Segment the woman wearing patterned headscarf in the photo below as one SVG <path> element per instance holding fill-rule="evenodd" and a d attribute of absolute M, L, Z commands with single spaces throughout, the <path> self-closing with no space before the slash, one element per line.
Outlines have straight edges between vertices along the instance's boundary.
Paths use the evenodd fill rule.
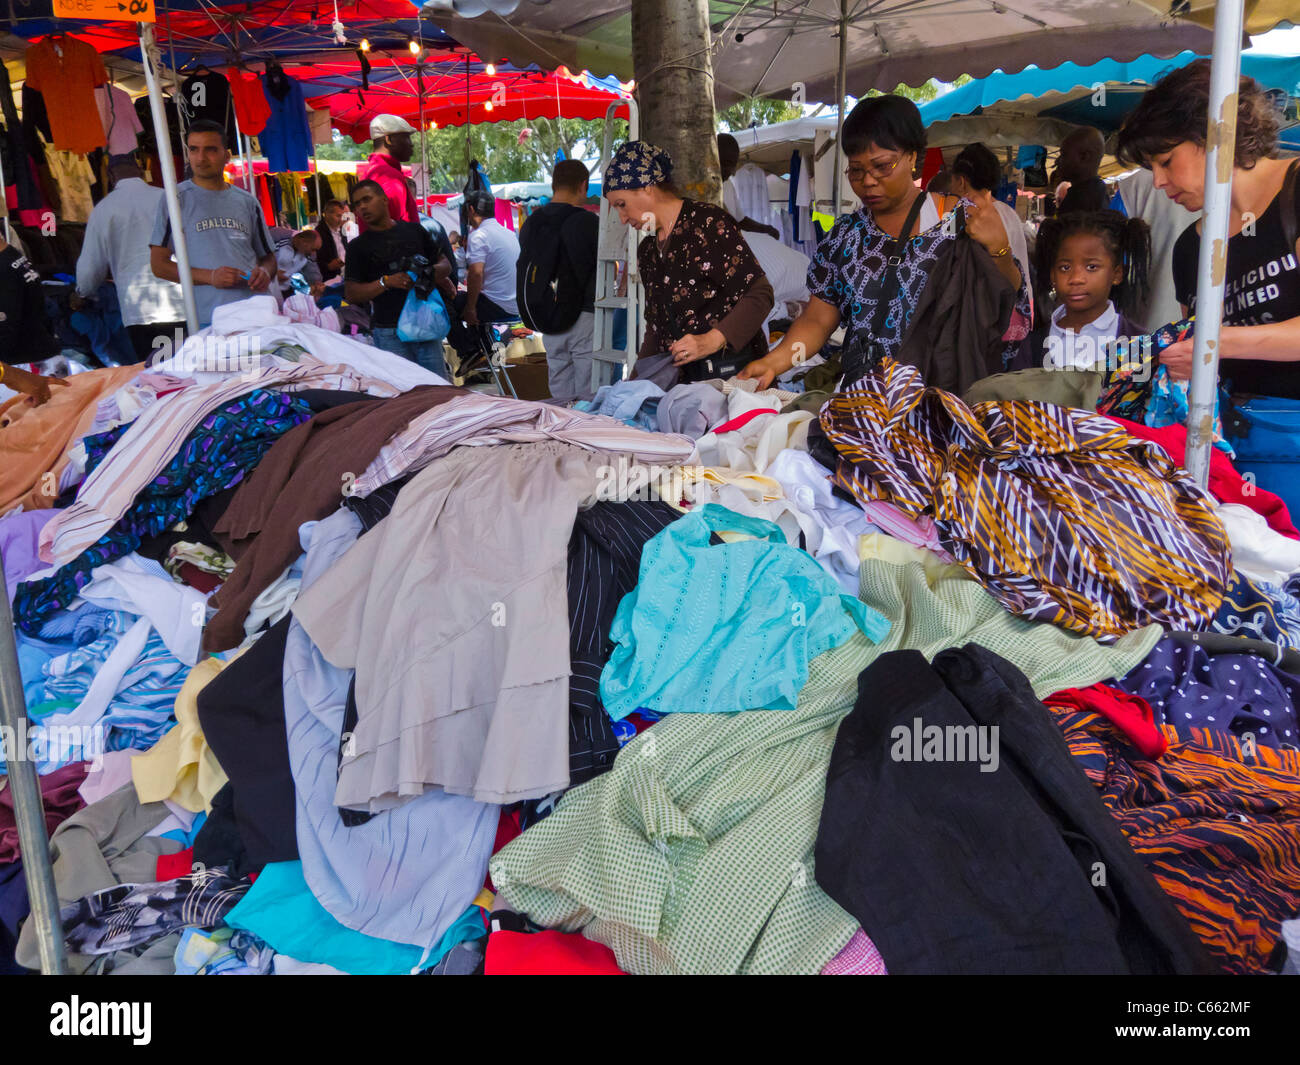
<path fill-rule="evenodd" d="M 724 208 L 680 197 L 671 186 L 672 161 L 665 151 L 645 142 L 635 141 L 623 144 L 614 155 L 604 177 L 604 194 L 624 224 L 638 227 L 647 234 L 638 247 L 638 270 L 646 295 L 646 331 L 637 361 L 666 353 L 685 381 L 731 376 L 750 361 L 766 354 L 768 344 L 761 328 L 774 303 L 773 290 L 735 222 Z"/>

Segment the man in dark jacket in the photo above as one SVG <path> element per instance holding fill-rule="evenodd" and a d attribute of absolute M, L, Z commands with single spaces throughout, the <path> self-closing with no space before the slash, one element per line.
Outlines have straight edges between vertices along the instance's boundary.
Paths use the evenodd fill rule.
<path fill-rule="evenodd" d="M 321 239 L 321 244 L 317 254 L 317 261 L 323 281 L 328 284 L 343 273 L 346 258 L 347 238 L 342 228 L 345 205 L 339 199 L 331 199 L 324 206 L 321 220 L 315 228 Z"/>

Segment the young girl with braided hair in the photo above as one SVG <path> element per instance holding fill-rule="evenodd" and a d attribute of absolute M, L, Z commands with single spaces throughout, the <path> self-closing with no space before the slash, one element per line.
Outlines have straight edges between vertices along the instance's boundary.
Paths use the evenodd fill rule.
<path fill-rule="evenodd" d="M 1053 369 L 1104 369 L 1117 347 L 1126 350 L 1148 331 L 1128 316 L 1146 297 L 1150 265 L 1150 235 L 1146 222 L 1109 210 L 1065 214 L 1042 221 L 1035 250 L 1037 291 L 1052 292 L 1058 303 L 1041 335 L 1040 365 Z"/>

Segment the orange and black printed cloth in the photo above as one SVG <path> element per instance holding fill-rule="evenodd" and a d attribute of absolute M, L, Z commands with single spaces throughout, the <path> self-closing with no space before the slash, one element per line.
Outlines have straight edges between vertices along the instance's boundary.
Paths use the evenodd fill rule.
<path fill-rule="evenodd" d="M 1170 726 L 1163 727 L 1170 745 L 1159 761 L 1144 760 L 1101 713 L 1049 707 L 1075 760 L 1096 787 L 1125 836 L 1215 960 L 1227 973 L 1276 973 L 1286 958 L 1280 925 L 1300 913 L 1300 751 L 1293 749 L 1247 748 L 1230 733 L 1204 729 L 1191 730 L 1192 739 L 1181 738 Z"/>
<path fill-rule="evenodd" d="M 968 406 L 955 395 L 925 386 L 916 370 L 886 359 L 873 371 L 831 398 L 820 412 L 820 426 L 839 457 L 833 480 L 860 500 L 886 499 L 914 518 L 932 516 L 944 547 L 1012 613 L 1106 640 L 1155 622 L 1169 629 L 1202 629 L 1215 617 L 1231 572 L 1229 544 L 1209 498 L 1160 447 L 1129 435 L 1111 419 L 1079 410 L 1025 401 L 989 402 Z"/>

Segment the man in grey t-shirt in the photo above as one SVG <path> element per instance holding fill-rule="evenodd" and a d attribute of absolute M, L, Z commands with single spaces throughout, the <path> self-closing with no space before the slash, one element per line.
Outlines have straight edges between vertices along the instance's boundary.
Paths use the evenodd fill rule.
<path fill-rule="evenodd" d="M 276 271 L 274 248 L 258 202 L 252 195 L 225 182 L 223 170 L 230 157 L 221 125 L 203 119 L 190 126 L 186 139 L 192 180 L 181 182 L 177 188 L 188 250 L 200 328 L 210 325 L 215 307 L 247 298 L 250 294 L 266 292 Z M 173 242 L 166 201 L 161 202 L 151 241 L 151 271 L 159 278 L 180 283 L 179 269 L 172 257 Z"/>

